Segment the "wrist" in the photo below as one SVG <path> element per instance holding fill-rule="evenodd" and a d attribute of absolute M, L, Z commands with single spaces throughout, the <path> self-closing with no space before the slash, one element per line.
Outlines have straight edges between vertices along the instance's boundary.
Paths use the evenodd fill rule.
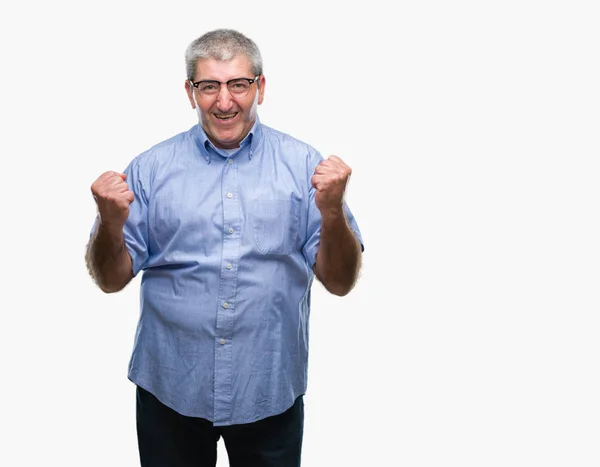
<path fill-rule="evenodd" d="M 107 234 L 111 236 L 122 236 L 123 230 L 123 224 L 117 221 L 117 222 L 108 219 L 104 219 L 99 215 L 99 228 Z"/>
<path fill-rule="evenodd" d="M 321 215 L 322 221 L 327 222 L 332 222 L 336 221 L 345 220 L 345 213 L 343 207 L 337 208 L 330 208 L 321 210 Z"/>

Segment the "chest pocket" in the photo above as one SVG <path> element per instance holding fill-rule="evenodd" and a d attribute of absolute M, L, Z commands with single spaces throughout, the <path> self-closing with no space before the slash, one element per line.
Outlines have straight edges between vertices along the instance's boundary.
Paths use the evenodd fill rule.
<path fill-rule="evenodd" d="M 262 254 L 283 255 L 290 254 L 298 249 L 299 242 L 300 206 L 299 200 L 293 198 L 285 199 L 271 199 L 259 198 L 250 200 L 250 222 L 256 247 Z"/>

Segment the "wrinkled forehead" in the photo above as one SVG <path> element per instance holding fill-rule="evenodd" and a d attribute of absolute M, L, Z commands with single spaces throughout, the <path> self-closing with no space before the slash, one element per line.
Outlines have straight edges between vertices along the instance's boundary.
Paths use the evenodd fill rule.
<path fill-rule="evenodd" d="M 252 67 L 249 59 L 243 55 L 238 55 L 228 60 L 220 60 L 212 58 L 199 59 L 196 63 L 194 80 L 211 80 L 226 81 L 230 79 L 242 77 L 253 78 Z"/>

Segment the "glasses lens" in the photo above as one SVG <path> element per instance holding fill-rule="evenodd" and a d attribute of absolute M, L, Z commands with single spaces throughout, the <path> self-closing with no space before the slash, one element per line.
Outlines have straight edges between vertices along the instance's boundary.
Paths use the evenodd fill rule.
<path fill-rule="evenodd" d="M 229 82 L 228 85 L 229 92 L 234 95 L 240 97 L 247 95 L 250 88 L 250 83 L 245 79 L 237 79 Z"/>
<path fill-rule="evenodd" d="M 220 84 L 216 81 L 203 81 L 198 86 L 198 90 L 202 96 L 210 97 L 214 96 L 218 94 L 220 89 Z"/>

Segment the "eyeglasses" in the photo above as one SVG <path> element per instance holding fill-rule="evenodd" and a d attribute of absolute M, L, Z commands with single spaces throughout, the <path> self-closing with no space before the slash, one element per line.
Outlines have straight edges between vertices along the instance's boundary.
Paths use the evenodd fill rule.
<path fill-rule="evenodd" d="M 226 82 L 222 82 L 215 80 L 202 80 L 197 82 L 193 82 L 190 80 L 191 85 L 198 89 L 201 98 L 209 99 L 214 98 L 219 95 L 222 84 L 226 84 L 230 94 L 235 97 L 244 97 L 247 95 L 252 84 L 257 81 L 260 75 L 256 75 L 254 79 L 244 78 L 238 78 L 232 79 Z"/>

